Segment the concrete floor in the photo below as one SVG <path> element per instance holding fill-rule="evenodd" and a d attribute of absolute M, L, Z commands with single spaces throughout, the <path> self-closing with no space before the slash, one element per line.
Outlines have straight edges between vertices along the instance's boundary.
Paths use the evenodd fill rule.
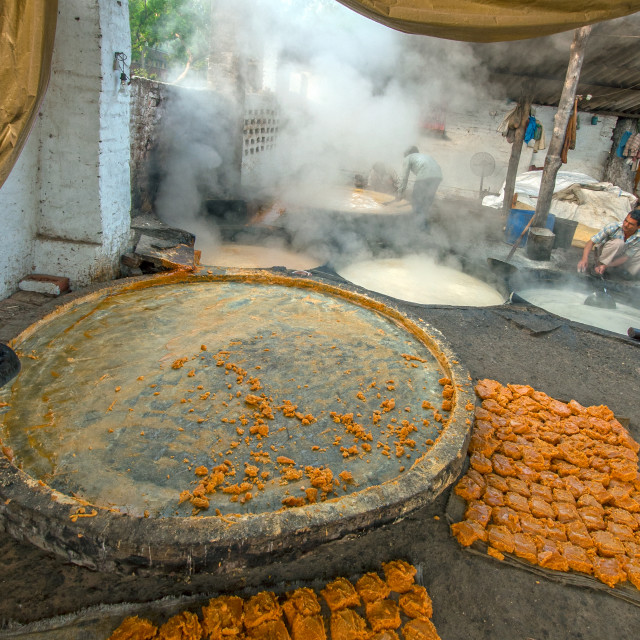
<path fill-rule="evenodd" d="M 281 589 L 300 584 L 314 585 L 337 575 L 356 576 L 368 570 L 380 570 L 380 562 L 401 557 L 418 566 L 434 605 L 434 622 L 443 640 L 493 639 L 512 640 L 573 639 L 578 640 L 635 639 L 640 621 L 640 608 L 603 591 L 566 585 L 461 549 L 450 534 L 445 515 L 448 490 L 435 502 L 401 521 L 320 547 L 289 562 L 252 569 L 227 588 L 252 590 L 265 587 Z M 617 415 L 631 418 L 630 433 L 640 441 L 640 402 L 637 389 L 640 372 L 640 345 L 627 339 L 573 324 L 534 308 L 506 305 L 487 309 L 421 308 L 420 316 L 442 332 L 475 380 L 489 377 L 505 383 L 528 384 L 561 400 L 577 399 L 582 405 L 607 404 Z M 150 603 L 166 596 L 189 598 L 192 604 L 199 594 L 209 594 L 222 589 L 204 574 L 185 579 L 106 575 L 82 568 L 0 533 L 0 630 L 0 637 L 105 638 L 123 614 L 122 609 L 97 610 L 66 628 L 36 636 L 15 627 L 101 604 L 142 603 L 132 610 L 153 614 L 160 605 Z M 7 340 L 58 302 L 19 294 L 0 303 L 0 340 Z M 166 604 L 164 612 L 185 608 L 186 600 Z"/>

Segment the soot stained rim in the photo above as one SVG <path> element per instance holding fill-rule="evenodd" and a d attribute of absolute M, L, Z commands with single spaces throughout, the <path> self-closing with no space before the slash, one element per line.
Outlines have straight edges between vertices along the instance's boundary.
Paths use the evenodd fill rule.
<path fill-rule="evenodd" d="M 51 320 L 81 304 L 138 289 L 177 283 L 188 285 L 211 282 L 242 282 L 312 289 L 379 313 L 413 335 L 429 349 L 454 387 L 454 404 L 445 428 L 429 451 L 416 461 L 408 471 L 393 479 L 344 496 L 305 506 L 237 517 L 206 515 L 183 517 L 147 518 L 125 514 L 60 493 L 21 470 L 4 455 L 0 455 L 0 526 L 15 537 L 57 554 L 76 564 L 99 570 L 146 575 L 174 573 L 186 575 L 203 572 L 226 575 L 251 567 L 298 556 L 322 543 L 406 516 L 410 512 L 434 500 L 460 474 L 472 428 L 474 398 L 471 378 L 440 332 L 418 317 L 400 310 L 382 296 L 357 292 L 347 284 L 327 283 L 316 277 L 294 277 L 257 269 L 209 269 L 206 274 L 172 273 L 121 281 L 80 297 L 60 307 L 29 327 L 10 342 L 14 348 Z"/>

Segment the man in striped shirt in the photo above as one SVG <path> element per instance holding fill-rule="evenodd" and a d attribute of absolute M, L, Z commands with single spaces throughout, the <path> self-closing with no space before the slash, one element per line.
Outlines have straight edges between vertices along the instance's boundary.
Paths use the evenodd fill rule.
<path fill-rule="evenodd" d="M 595 245 L 595 256 L 596 264 L 594 269 L 595 273 L 602 275 L 607 271 L 621 267 L 634 277 L 640 272 L 640 208 L 636 208 L 628 214 L 623 222 L 609 224 L 596 234 L 586 243 L 582 257 L 577 266 L 579 272 L 587 271 L 589 255 Z"/>

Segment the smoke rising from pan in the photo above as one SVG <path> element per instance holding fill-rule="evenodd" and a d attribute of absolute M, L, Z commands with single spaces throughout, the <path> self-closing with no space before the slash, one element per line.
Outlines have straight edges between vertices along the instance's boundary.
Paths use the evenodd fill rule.
<path fill-rule="evenodd" d="M 219 176 L 233 156 L 233 141 L 239 135 L 234 123 L 217 104 L 205 104 L 212 91 L 190 92 L 170 105 L 172 114 L 164 124 L 164 177 L 156 204 L 157 214 L 166 222 L 195 232 L 199 242 L 217 242 L 219 236 L 202 212 L 205 198 L 256 198 L 313 202 L 317 195 L 337 186 L 352 186 L 354 173 L 367 174 L 374 162 L 384 162 L 400 174 L 404 150 L 415 143 L 428 154 L 428 138 L 421 137 L 421 124 L 431 111 L 445 105 L 454 110 L 477 100 L 484 77 L 467 44 L 399 33 L 367 19 L 330 0 L 216 0 L 218 15 L 230 17 L 236 30 L 235 46 L 245 72 L 249 61 L 259 60 L 264 71 L 260 92 L 274 95 L 278 104 L 280 124 L 276 146 L 253 174 L 253 184 L 243 184 L 241 191 L 233 193 Z M 303 247 L 326 235 L 322 218 L 310 221 L 316 228 L 291 228 L 294 246 Z M 342 236 L 340 251 L 367 252 L 367 243 L 355 233 Z M 408 241 L 411 230 L 398 226 L 390 231 L 395 244 Z M 227 131 L 221 131 L 220 119 L 226 119 Z M 270 60 L 275 60 L 272 73 L 268 73 Z M 180 83 L 189 86 L 189 75 Z"/>

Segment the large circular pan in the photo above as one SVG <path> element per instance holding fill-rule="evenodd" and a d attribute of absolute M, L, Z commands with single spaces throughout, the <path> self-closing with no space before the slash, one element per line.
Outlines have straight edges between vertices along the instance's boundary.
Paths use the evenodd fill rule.
<path fill-rule="evenodd" d="M 629 327 L 637 327 L 640 323 L 640 289 L 635 282 L 603 280 L 595 276 L 529 271 L 519 271 L 511 276 L 510 283 L 513 292 L 512 301 L 517 302 L 522 301 L 540 308 L 552 314 L 592 328 L 626 336 Z"/>
<path fill-rule="evenodd" d="M 398 299 L 422 305 L 471 306 L 477 307 L 498 306 L 504 303 L 507 296 L 498 290 L 498 283 L 490 284 L 479 278 L 465 273 L 458 264 L 455 268 L 439 263 L 431 256 L 422 253 L 384 258 L 375 258 L 347 263 L 336 267 L 336 272 L 344 279 L 363 288 Z"/>
<path fill-rule="evenodd" d="M 102 570 L 144 574 L 209 572 L 217 574 L 294 557 L 322 543 L 401 517 L 436 498 L 460 473 L 471 428 L 473 397 L 470 378 L 437 330 L 372 296 L 366 296 L 310 278 L 296 278 L 264 271 L 216 271 L 206 275 L 173 274 L 114 284 L 63 306 L 22 333 L 10 343 L 22 356 L 23 370 L 10 389 L 2 389 L 3 452 L 0 462 L 0 514 L 5 531 L 78 564 Z M 177 504 L 180 489 L 192 489 L 196 463 L 211 467 L 219 454 L 231 459 L 242 447 L 224 440 L 239 424 L 219 421 L 221 405 L 231 411 L 232 396 L 247 399 L 248 374 L 239 383 L 238 367 L 245 364 L 255 366 L 264 387 L 251 392 L 273 396 L 272 408 L 289 399 L 316 414 L 309 425 L 277 413 L 273 421 L 267 420 L 273 441 L 255 439 L 245 448 L 293 458 L 296 468 L 316 467 L 352 470 L 353 484 L 335 487 L 323 501 L 282 509 L 282 496 L 306 496 L 294 479 L 287 486 L 278 482 L 250 501 L 230 503 L 225 492 L 210 494 L 210 510 L 192 512 L 192 503 Z M 370 412 L 398 393 L 398 417 L 386 424 L 395 434 L 385 441 L 352 395 L 363 388 Z M 369 452 L 346 436 L 340 416 L 350 412 L 375 434 Z M 423 423 L 426 401 L 442 403 L 442 388 L 432 382 L 439 374 L 452 380 L 451 409 Z M 215 389 L 220 402 L 210 403 L 202 421 L 192 419 L 205 386 L 227 369 L 228 362 L 234 373 Z M 414 449 L 407 442 L 397 456 L 397 427 L 412 419 L 419 426 Z M 280 479 L 288 463 L 277 462 L 269 470 Z M 222 367 L 208 357 L 222 358 L 229 351 Z M 258 354 L 272 354 L 256 365 Z M 341 408 L 331 416 L 332 400 Z M 238 483 L 243 461 L 237 457 Z M 305 362 L 309 375 L 302 385 Z"/>

